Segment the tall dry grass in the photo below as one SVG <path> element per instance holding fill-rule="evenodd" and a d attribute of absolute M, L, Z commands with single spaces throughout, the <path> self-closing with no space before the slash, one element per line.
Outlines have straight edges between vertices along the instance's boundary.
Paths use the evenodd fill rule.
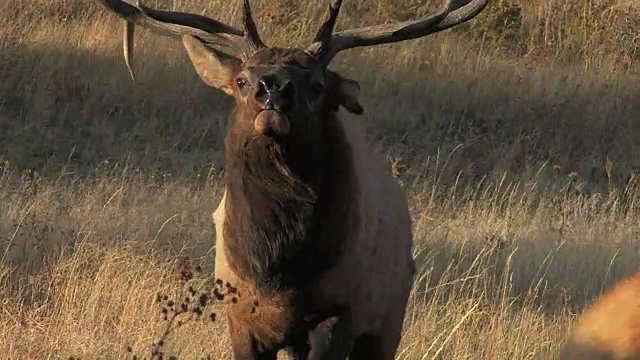
<path fill-rule="evenodd" d="M 334 68 L 361 83 L 365 116 L 348 120 L 364 122 L 378 149 L 387 155 L 411 202 L 419 271 L 398 359 L 554 359 L 577 313 L 612 283 L 638 269 L 640 226 L 640 34 L 640 10 L 634 1 L 608 0 L 581 2 L 494 0 L 478 20 L 447 32 L 416 41 L 347 52 L 335 60 Z M 190 255 L 211 272 L 214 251 L 211 215 L 221 194 L 222 140 L 231 101 L 201 83 L 178 43 L 141 32 L 136 41 L 138 83 L 131 82 L 120 53 L 120 22 L 89 0 L 35 1 L 8 0 L 0 4 L 0 142 L 3 154 L 0 169 L 0 353 L 11 358 L 112 358 L 129 356 L 127 345 L 140 354 L 148 354 L 150 344 L 160 336 L 165 326 L 155 300 L 158 292 L 179 295 L 173 262 L 178 255 Z M 327 4 L 275 0 L 254 5 L 263 35 L 270 44 L 293 45 L 308 42 Z M 194 321 L 170 334 L 164 350 L 181 358 L 230 358 L 224 322 Z M 346 1 L 339 28 L 412 18 L 440 5 L 435 1 L 369 1 Z M 149 1 L 149 5 L 195 11 L 238 23 L 236 2 L 200 1 Z"/>

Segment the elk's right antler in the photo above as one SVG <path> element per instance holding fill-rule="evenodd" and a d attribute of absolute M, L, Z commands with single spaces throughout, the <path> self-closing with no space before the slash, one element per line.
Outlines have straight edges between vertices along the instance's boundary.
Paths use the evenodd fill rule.
<path fill-rule="evenodd" d="M 352 48 L 398 42 L 423 37 L 441 31 L 470 20 L 481 12 L 487 4 L 489 0 L 472 0 L 462 7 L 454 5 L 455 0 L 450 0 L 444 9 L 433 15 L 422 18 L 416 20 L 351 29 L 333 33 L 337 17 L 343 0 L 333 0 L 328 12 L 327 19 L 319 29 L 313 43 L 307 48 L 308 52 L 316 54 L 321 64 L 327 66 L 339 52 Z"/>
<path fill-rule="evenodd" d="M 244 30 L 239 29 L 221 22 L 201 15 L 189 13 L 157 10 L 145 6 L 142 0 L 138 0 L 135 6 L 121 0 L 98 0 L 109 10 L 126 20 L 125 26 L 123 47 L 126 64 L 133 79 L 135 78 L 131 63 L 133 55 L 133 41 L 136 24 L 159 34 L 180 39 L 184 35 L 191 35 L 196 37 L 209 47 L 221 47 L 226 50 L 218 50 L 224 53 L 229 51 L 238 52 L 241 58 L 245 59 L 258 50 L 266 46 L 259 36 L 257 28 L 252 16 L 249 0 L 243 0 L 243 16 Z"/>

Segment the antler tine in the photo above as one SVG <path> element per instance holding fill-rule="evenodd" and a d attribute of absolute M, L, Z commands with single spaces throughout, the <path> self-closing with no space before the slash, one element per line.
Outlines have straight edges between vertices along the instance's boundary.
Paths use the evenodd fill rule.
<path fill-rule="evenodd" d="M 193 35 L 210 47 L 219 47 L 223 48 L 222 52 L 233 51 L 239 52 L 242 58 L 246 58 L 255 51 L 255 37 L 247 34 L 255 33 L 255 25 L 252 19 L 248 23 L 253 25 L 253 29 L 242 30 L 205 16 L 191 13 L 158 10 L 147 7 L 142 0 L 137 0 L 136 6 L 121 0 L 99 0 L 107 9 L 126 20 L 124 28 L 123 50 L 126 63 L 132 78 L 136 80 L 131 64 L 133 56 L 133 41 L 136 25 L 145 27 L 158 34 L 179 39 L 186 35 Z M 263 44 L 260 40 L 257 44 Z"/>
<path fill-rule="evenodd" d="M 132 66 L 133 46 L 133 42 L 135 30 L 135 24 L 126 20 L 124 23 L 124 31 L 123 48 L 125 63 L 129 71 L 131 78 L 135 83 L 135 74 Z"/>
<path fill-rule="evenodd" d="M 327 66 L 338 53 L 344 50 L 353 48 L 398 42 L 423 37 L 449 28 L 467 21 L 479 14 L 485 7 L 489 0 L 472 0 L 463 6 L 457 7 L 453 4 L 455 0 L 449 0 L 445 9 L 433 15 L 415 20 L 389 24 L 377 25 L 354 29 L 345 30 L 332 35 L 329 41 L 324 44 L 315 42 L 308 47 L 307 51 L 315 53 L 322 65 Z"/>
<path fill-rule="evenodd" d="M 333 0 L 328 9 L 327 14 L 325 22 L 321 25 L 316 34 L 314 39 L 314 43 L 316 42 L 325 43 L 329 41 L 333 32 L 340 9 L 343 1 L 341 0 Z"/>
<path fill-rule="evenodd" d="M 266 47 L 265 43 L 262 40 L 259 35 L 257 27 L 253 18 L 249 0 L 243 0 L 243 23 L 246 30 L 245 36 L 249 44 L 254 52 Z"/>
<path fill-rule="evenodd" d="M 465 5 L 448 14 L 447 17 L 433 28 L 431 30 L 430 34 L 442 31 L 472 19 L 482 12 L 490 0 L 473 0 Z"/>

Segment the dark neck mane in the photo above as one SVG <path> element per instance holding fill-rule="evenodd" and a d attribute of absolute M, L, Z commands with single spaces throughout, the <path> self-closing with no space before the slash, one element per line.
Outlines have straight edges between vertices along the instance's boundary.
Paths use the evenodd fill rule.
<path fill-rule="evenodd" d="M 226 217 L 224 231 L 226 249 L 232 268 L 242 277 L 254 283 L 261 289 L 268 290 L 298 288 L 316 280 L 338 260 L 354 213 L 351 208 L 356 201 L 347 201 L 348 196 L 356 196 L 356 184 L 351 154 L 342 125 L 332 112 L 325 115 L 323 131 L 310 139 L 289 135 L 297 141 L 278 143 L 266 137 L 247 136 L 245 132 L 229 130 L 226 141 Z"/>

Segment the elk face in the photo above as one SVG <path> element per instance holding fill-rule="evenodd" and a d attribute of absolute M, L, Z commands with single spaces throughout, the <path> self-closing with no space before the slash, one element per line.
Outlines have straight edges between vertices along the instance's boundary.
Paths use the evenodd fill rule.
<path fill-rule="evenodd" d="M 287 135 L 318 131 L 322 124 L 319 123 L 326 111 L 337 111 L 339 105 L 343 105 L 349 111 L 356 114 L 361 114 L 362 110 L 357 98 L 359 86 L 355 81 L 343 78 L 318 64 L 317 59 L 312 55 L 298 49 L 284 49 L 262 48 L 242 63 L 240 59 L 222 56 L 209 49 L 198 39 L 188 35 L 183 37 L 183 41 L 195 69 L 204 82 L 211 86 L 222 90 L 235 98 L 238 110 L 237 125 L 256 134 L 277 138 L 281 138 Z"/>

